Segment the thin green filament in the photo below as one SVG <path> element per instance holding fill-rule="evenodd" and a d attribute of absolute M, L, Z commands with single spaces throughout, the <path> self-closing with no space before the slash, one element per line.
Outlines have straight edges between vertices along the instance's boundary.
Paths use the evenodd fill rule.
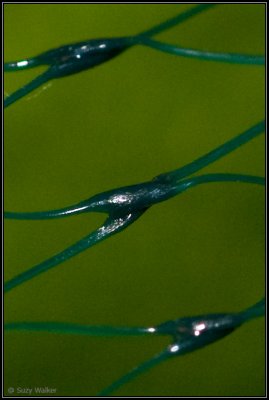
<path fill-rule="evenodd" d="M 59 253 L 44 261 L 21 273 L 4 284 L 4 292 L 8 292 L 18 286 L 26 282 L 56 266 L 64 262 L 87 249 L 91 247 L 112 235 L 124 229 L 140 216 L 142 212 L 135 212 L 125 216 L 123 218 L 107 219 L 103 226 L 86 236 L 71 246 Z"/>
<path fill-rule="evenodd" d="M 139 336 L 174 335 L 174 332 L 167 328 L 170 321 L 159 325 L 148 327 L 124 327 L 102 326 L 85 325 L 60 322 L 43 321 L 35 322 L 28 322 L 14 322 L 6 323 L 4 327 L 5 331 L 28 331 L 54 333 L 61 334 L 82 335 L 102 337 L 131 336 Z M 248 308 L 236 314 L 237 320 L 243 323 L 261 317 L 265 315 L 265 298 L 262 298 L 260 301 Z M 180 319 L 176 321 L 172 321 L 175 327 L 182 321 Z M 201 318 L 205 319 L 208 318 L 204 316 Z M 202 317 L 193 317 L 197 319 Z"/>
<path fill-rule="evenodd" d="M 144 336 L 148 334 L 152 334 L 148 328 L 140 327 L 122 327 L 100 326 L 90 326 L 77 324 L 57 322 L 40 322 L 13 322 L 5 324 L 5 331 L 28 331 L 53 333 L 62 334 L 81 335 L 103 337 L 130 336 Z"/>
<path fill-rule="evenodd" d="M 145 36 L 150 37 L 156 35 L 173 27 L 179 24 L 184 22 L 192 17 L 201 13 L 217 5 L 218 4 L 201 4 L 187 10 L 172 18 L 150 29 L 144 31 L 139 34 L 138 36 Z"/>
<path fill-rule="evenodd" d="M 50 70 L 49 70 L 44 73 L 38 76 L 33 80 L 27 84 L 28 85 L 22 87 L 12 94 L 7 96 L 4 101 L 4 106 L 5 108 L 27 95 L 39 87 L 43 85 L 52 79 L 52 75 Z"/>
<path fill-rule="evenodd" d="M 166 350 L 156 355 L 152 358 L 146 361 L 138 366 L 134 368 L 126 374 L 98 393 L 98 396 L 102 397 L 103 396 L 108 396 L 110 395 L 123 386 L 132 381 L 139 376 L 148 371 L 162 362 L 167 360 L 167 359 L 171 358 L 171 354 Z"/>
<path fill-rule="evenodd" d="M 212 52 L 195 49 L 185 48 L 160 42 L 146 37 L 141 37 L 141 39 L 137 38 L 141 44 L 172 55 L 184 57 L 197 59 L 205 61 L 211 61 L 228 63 L 232 64 L 247 65 L 255 65 L 257 66 L 265 64 L 265 57 L 260 55 L 251 55 L 231 53 L 224 53 Z"/>
<path fill-rule="evenodd" d="M 261 121 L 246 131 L 220 146 L 201 157 L 188 164 L 185 166 L 175 170 L 162 175 L 159 177 L 165 177 L 170 180 L 175 180 L 177 181 L 196 172 L 230 153 L 244 144 L 248 142 L 256 137 L 262 133 L 265 129 L 265 121 Z"/>
<path fill-rule="evenodd" d="M 5 212 L 4 215 L 6 219 L 29 220 L 42 220 L 63 218 L 87 212 L 95 212 L 94 197 L 86 201 L 67 207 L 61 209 L 37 212 Z M 248 183 L 250 184 L 265 185 L 265 178 L 257 176 L 238 174 L 231 174 L 219 173 L 217 174 L 208 174 L 190 178 L 180 181 L 175 188 L 174 195 L 181 193 L 199 184 L 210 183 L 227 182 Z M 104 192 L 100 195 L 105 197 Z M 113 213 L 113 208 L 111 208 L 111 213 Z"/>
<path fill-rule="evenodd" d="M 240 313 L 240 318 L 242 322 L 246 322 L 251 320 L 257 318 L 261 317 L 265 315 L 265 297 L 258 302 L 249 308 L 245 310 Z"/>

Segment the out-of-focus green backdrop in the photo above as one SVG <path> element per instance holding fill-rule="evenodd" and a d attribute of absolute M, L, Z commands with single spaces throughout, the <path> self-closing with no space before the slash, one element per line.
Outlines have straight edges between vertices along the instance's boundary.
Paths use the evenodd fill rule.
<path fill-rule="evenodd" d="M 33 211 L 59 208 L 73 204 L 105 190 L 141 182 L 187 163 L 257 123 L 264 117 L 264 67 L 238 66 L 173 57 L 141 46 L 133 48 L 112 61 L 91 70 L 50 83 L 5 110 L 5 210 L 16 211 Z M 238 311 L 258 301 L 264 293 L 264 190 L 256 186 L 232 183 L 204 185 L 152 208 L 128 229 L 14 290 L 5 297 L 5 321 L 63 321 L 96 325 L 131 326 L 150 326 L 170 319 L 207 313 Z M 161 350 L 170 340 L 165 338 L 97 338 L 40 333 L 10 332 L 5 335 L 5 392 L 9 387 L 20 388 L 48 387 L 57 389 L 55 396 L 92 396 L 133 367 Z M 166 362 L 119 390 L 118 395 L 239 396 L 264 396 L 264 323 L 261 318 L 246 325 L 222 341 L 186 356 Z M 136 34 L 190 7 L 186 4 L 154 5 L 56 5 L 4 4 L 5 61 L 29 57 L 58 46 L 90 38 L 121 36 Z M 264 54 L 264 4 L 218 5 L 157 37 L 164 41 L 188 47 L 215 51 Z M 100 225 L 105 217 L 100 214 L 88 214 L 61 220 L 41 221 L 6 221 L 5 226 L 5 281 L 70 245 Z M 232 172 L 264 175 L 264 138 L 260 137 L 203 171 L 208 172 Z M 11 93 L 44 70 L 40 69 L 5 75 L 5 94 Z"/>

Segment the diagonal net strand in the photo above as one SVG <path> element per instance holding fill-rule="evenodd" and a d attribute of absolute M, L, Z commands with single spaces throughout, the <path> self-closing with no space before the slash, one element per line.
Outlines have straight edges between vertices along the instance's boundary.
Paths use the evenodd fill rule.
<path fill-rule="evenodd" d="M 196 172 L 225 156 L 256 137 L 263 133 L 265 129 L 265 121 L 262 121 L 257 124 L 218 147 L 208 153 L 186 165 L 173 171 L 161 175 L 156 179 L 165 179 L 179 181 L 179 180 Z"/>
<path fill-rule="evenodd" d="M 48 259 L 23 272 L 11 279 L 4 284 L 4 292 L 8 292 L 18 286 L 26 282 L 56 266 L 66 261 L 76 255 L 91 247 L 110 236 L 123 230 L 141 215 L 141 212 L 136 212 L 117 218 L 108 218 L 104 224 L 99 228 L 64 250 Z"/>
<path fill-rule="evenodd" d="M 164 52 L 164 53 L 182 57 L 192 58 L 204 61 L 208 61 L 221 62 L 240 65 L 261 66 L 265 64 L 265 57 L 261 55 L 252 55 L 233 53 L 228 53 L 214 52 L 202 50 L 187 48 L 180 47 L 157 41 L 147 37 L 137 37 L 137 44 L 141 44 L 160 51 Z"/>

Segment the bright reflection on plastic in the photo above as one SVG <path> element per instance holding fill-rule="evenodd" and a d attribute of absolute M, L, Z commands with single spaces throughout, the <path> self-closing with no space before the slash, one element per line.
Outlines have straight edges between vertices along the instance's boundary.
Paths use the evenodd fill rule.
<path fill-rule="evenodd" d="M 21 62 L 17 62 L 17 66 L 20 67 L 27 66 L 28 65 L 28 61 L 19 61 Z"/>
<path fill-rule="evenodd" d="M 174 352 L 173 353 L 178 351 L 179 350 L 179 346 L 177 345 L 175 345 L 170 348 L 170 352 Z"/>
<path fill-rule="evenodd" d="M 204 327 L 206 327 L 204 323 L 200 323 L 202 324 L 199 324 L 195 326 L 195 330 L 201 331 L 202 330 L 206 328 Z"/>
<path fill-rule="evenodd" d="M 204 330 L 206 326 L 204 323 L 202 323 L 195 325 L 194 329 L 195 327 L 194 334 L 195 336 L 199 336 L 202 330 Z"/>

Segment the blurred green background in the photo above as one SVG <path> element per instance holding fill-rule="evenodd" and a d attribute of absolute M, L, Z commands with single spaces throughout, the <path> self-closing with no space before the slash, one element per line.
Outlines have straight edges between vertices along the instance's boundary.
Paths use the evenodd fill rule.
<path fill-rule="evenodd" d="M 179 58 L 140 46 L 132 49 L 100 67 L 50 83 L 5 110 L 5 210 L 32 211 L 53 209 L 73 204 L 105 190 L 141 182 L 187 163 L 257 123 L 264 117 L 264 67 L 239 66 Z M 199 314 L 242 310 L 260 299 L 264 292 L 264 191 L 259 186 L 227 183 L 201 186 L 152 208 L 128 229 L 14 290 L 5 297 L 5 321 L 65 321 L 84 324 L 123 326 L 151 326 L 171 319 Z M 92 396 L 133 367 L 158 352 L 169 342 L 169 338 L 97 338 L 40 333 L 10 332 L 5 335 L 5 394 L 9 387 L 31 388 L 45 386 L 56 389 L 57 396 Z M 58 46 L 91 38 L 122 36 L 135 34 L 171 17 L 191 6 L 186 4 L 152 5 L 108 5 L 4 4 L 5 61 L 29 57 Z M 192 354 L 166 362 L 122 388 L 114 395 L 239 396 L 264 396 L 264 322 L 261 318 L 246 325 L 223 340 Z M 265 4 L 226 4 L 214 8 L 156 37 L 167 42 L 205 50 L 254 54 L 264 54 L 264 26 Z M 41 221 L 5 221 L 5 281 L 70 245 L 100 225 L 105 217 L 100 214 L 88 214 L 61 220 Z M 264 175 L 264 137 L 259 137 L 230 155 L 210 166 L 203 172 L 231 172 Z M 5 94 L 11 93 L 41 72 L 40 69 L 5 75 Z"/>

